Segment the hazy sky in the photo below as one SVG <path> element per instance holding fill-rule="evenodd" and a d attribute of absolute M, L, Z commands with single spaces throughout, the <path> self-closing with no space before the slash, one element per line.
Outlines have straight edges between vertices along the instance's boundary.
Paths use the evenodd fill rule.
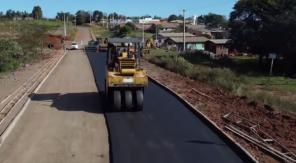
<path fill-rule="evenodd" d="M 123 14 L 129 16 L 139 16 L 148 14 L 153 16 L 156 15 L 160 16 L 165 17 L 171 14 L 181 14 L 183 9 L 187 9 L 187 16 L 206 14 L 210 12 L 221 14 L 229 17 L 229 14 L 232 10 L 232 8 L 237 0 L 1 0 L 3 1 L 0 6 L 0 11 L 4 12 L 9 9 L 25 11 L 31 12 L 34 5 L 41 5 L 43 12 L 46 17 L 55 17 L 56 13 L 60 11 L 67 11 L 73 13 L 80 9 L 87 10 L 100 10 L 109 13 L 115 11 L 118 13 Z"/>

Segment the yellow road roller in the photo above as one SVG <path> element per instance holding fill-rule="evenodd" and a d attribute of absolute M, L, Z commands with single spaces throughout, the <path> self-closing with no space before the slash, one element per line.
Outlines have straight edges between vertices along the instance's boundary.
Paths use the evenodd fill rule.
<path fill-rule="evenodd" d="M 141 68 L 140 64 L 140 60 L 142 55 L 141 39 L 137 38 L 108 38 L 108 46 L 106 64 L 106 68 L 105 91 L 108 101 L 112 104 L 112 108 L 118 111 L 129 110 L 142 110 L 144 102 L 144 89 L 148 84 L 148 78 L 147 74 L 145 70 Z"/>

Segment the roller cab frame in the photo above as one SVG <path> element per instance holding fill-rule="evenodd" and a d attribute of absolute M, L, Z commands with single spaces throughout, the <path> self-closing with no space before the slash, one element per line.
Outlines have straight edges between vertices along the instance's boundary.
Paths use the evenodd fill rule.
<path fill-rule="evenodd" d="M 106 96 L 108 100 L 112 105 L 112 108 L 118 111 L 129 110 L 142 110 L 144 102 L 144 89 L 148 84 L 148 77 L 146 71 L 140 66 L 141 54 L 142 54 L 141 39 L 135 38 L 109 38 L 108 43 L 107 55 L 106 64 L 106 77 L 105 84 Z"/>
<path fill-rule="evenodd" d="M 103 52 L 107 51 L 108 47 L 108 38 L 97 38 L 98 42 L 98 50 L 99 52 Z"/>

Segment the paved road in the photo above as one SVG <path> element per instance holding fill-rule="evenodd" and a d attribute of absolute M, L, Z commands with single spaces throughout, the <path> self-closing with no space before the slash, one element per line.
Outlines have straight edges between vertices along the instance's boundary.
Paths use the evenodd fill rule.
<path fill-rule="evenodd" d="M 111 159 L 113 163 L 192 163 L 205 162 L 218 163 L 225 162 L 230 163 L 247 162 L 248 160 L 239 156 L 219 137 L 207 126 L 193 114 L 179 101 L 173 96 L 169 94 L 154 83 L 149 82 L 149 86 L 145 91 L 145 102 L 143 112 L 120 112 L 122 113 L 106 112 L 106 116 L 111 144 Z M 105 53 L 96 54 L 93 52 L 88 52 L 88 54 L 95 76 L 100 91 L 104 91 L 104 65 L 106 57 Z"/>
<path fill-rule="evenodd" d="M 81 51 L 70 51 L 55 70 L 32 100 L 27 109 L 0 148 L 0 163 L 93 163 L 105 163 L 109 162 L 109 149 L 107 129 L 104 116 L 102 112 L 101 106 L 97 89 L 89 62 L 86 55 Z M 89 33 L 87 28 L 80 28 L 76 40 L 86 40 L 90 39 Z"/>

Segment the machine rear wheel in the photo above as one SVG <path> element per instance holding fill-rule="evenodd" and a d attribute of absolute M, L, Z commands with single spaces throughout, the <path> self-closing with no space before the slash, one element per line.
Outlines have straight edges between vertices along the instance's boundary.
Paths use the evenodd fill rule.
<path fill-rule="evenodd" d="M 136 93 L 136 109 L 139 110 L 143 110 L 144 100 L 143 91 L 141 90 L 137 90 Z"/>
<path fill-rule="evenodd" d="M 121 109 L 121 92 L 119 91 L 114 91 L 113 94 L 113 107 L 116 111 L 120 111 Z"/>
<path fill-rule="evenodd" d="M 128 110 L 132 109 L 133 105 L 133 99 L 132 92 L 130 91 L 125 91 L 125 105 L 127 110 Z"/>

